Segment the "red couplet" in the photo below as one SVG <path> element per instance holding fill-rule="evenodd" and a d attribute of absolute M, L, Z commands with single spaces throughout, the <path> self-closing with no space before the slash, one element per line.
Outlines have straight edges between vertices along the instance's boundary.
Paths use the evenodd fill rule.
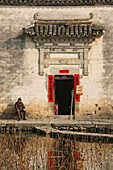
<path fill-rule="evenodd" d="M 54 80 L 54 76 L 52 75 L 48 75 L 48 102 L 54 102 L 54 84 L 53 86 Z"/>
<path fill-rule="evenodd" d="M 79 74 L 74 74 L 74 90 L 75 102 L 80 102 L 80 95 L 77 95 L 76 92 L 76 86 L 79 85 L 80 85 L 80 78 Z"/>
<path fill-rule="evenodd" d="M 52 151 L 50 152 L 48 152 L 48 170 L 53 170 L 54 164 L 53 156 L 54 152 Z"/>
<path fill-rule="evenodd" d="M 80 160 L 80 152 L 76 152 L 75 157 L 75 165 L 77 165 L 77 161 Z"/>

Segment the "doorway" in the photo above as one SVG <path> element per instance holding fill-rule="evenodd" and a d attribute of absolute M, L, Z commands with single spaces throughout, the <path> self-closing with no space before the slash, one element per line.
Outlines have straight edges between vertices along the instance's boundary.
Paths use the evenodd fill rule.
<path fill-rule="evenodd" d="M 66 76 L 60 75 L 62 76 L 55 76 L 55 105 L 58 105 L 58 115 L 70 115 L 71 111 L 71 107 L 72 95 L 72 91 L 74 88 L 74 77 L 70 75 L 71 76 L 67 75 L 69 76 L 65 75 Z M 75 107 L 74 100 L 74 94 L 73 96 L 73 100 L 72 113 L 74 116 L 74 108 L 75 110 L 74 105 Z"/>

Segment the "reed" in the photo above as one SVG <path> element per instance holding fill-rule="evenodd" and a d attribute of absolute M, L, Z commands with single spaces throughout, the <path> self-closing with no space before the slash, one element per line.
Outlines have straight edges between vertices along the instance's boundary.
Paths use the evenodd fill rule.
<path fill-rule="evenodd" d="M 40 134 L 29 133 L 29 131 L 27 134 L 22 132 L 17 133 L 15 132 L 11 134 L 7 132 L 8 133 L 0 134 L 0 170 L 55 170 L 82 170 L 80 169 L 94 170 L 92 169 L 98 170 L 111 169 L 113 166 L 113 145 L 112 143 L 108 143 L 108 139 L 107 138 L 103 140 L 102 138 L 98 139 L 94 141 L 92 137 L 91 137 L 89 141 L 89 137 L 81 138 L 80 140 L 76 137 L 75 136 L 71 137 L 69 135 L 65 136 L 59 135 L 55 138 L 48 135 L 46 136 L 40 136 Z"/>

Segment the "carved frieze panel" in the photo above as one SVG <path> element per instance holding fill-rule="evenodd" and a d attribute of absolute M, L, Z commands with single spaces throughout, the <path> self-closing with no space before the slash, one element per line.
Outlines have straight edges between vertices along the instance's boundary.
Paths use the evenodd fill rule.
<path fill-rule="evenodd" d="M 44 74 L 44 69 L 50 66 L 51 65 L 62 66 L 60 65 L 74 66 L 78 65 L 80 69 L 84 70 L 83 71 L 83 75 L 86 76 L 88 75 L 88 52 L 90 48 L 90 47 L 85 48 L 81 49 L 76 49 L 76 52 L 74 53 L 73 49 L 66 49 L 66 52 L 61 51 L 61 49 L 56 48 L 57 50 L 51 48 L 45 49 L 41 47 L 40 49 L 39 47 L 40 60 L 39 65 L 40 69 L 40 73 L 39 73 L 42 77 Z M 51 55 L 53 55 L 54 53 L 54 57 L 51 57 Z M 67 55 L 69 57 L 64 57 Z"/>

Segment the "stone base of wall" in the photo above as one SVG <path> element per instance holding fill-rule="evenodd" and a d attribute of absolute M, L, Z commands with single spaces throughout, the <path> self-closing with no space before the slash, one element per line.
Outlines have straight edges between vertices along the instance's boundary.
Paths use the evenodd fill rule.
<path fill-rule="evenodd" d="M 90 111 L 90 110 L 85 111 L 87 110 L 82 111 L 82 114 L 81 112 L 76 114 L 76 118 L 83 119 L 83 118 L 86 119 L 113 119 L 113 106 L 109 104 L 105 104 L 100 106 L 100 105 L 97 104 L 94 109 L 95 110 Z M 35 119 L 47 117 L 54 117 L 54 111 L 51 109 L 46 105 L 34 104 L 30 104 L 26 106 L 26 118 L 29 119 Z M 1 104 L 0 107 L 0 119 L 6 119 L 4 120 L 13 119 L 17 119 L 16 111 L 14 105 L 15 104 L 8 104 L 10 105 L 5 104 Z"/>
<path fill-rule="evenodd" d="M 26 109 L 27 113 L 27 117 L 33 119 L 33 118 L 37 118 L 42 117 L 40 118 L 45 117 L 51 117 L 52 116 L 53 117 L 54 116 L 52 110 L 49 110 L 47 106 L 42 106 L 38 104 L 32 104 L 31 106 L 27 106 Z"/>
<path fill-rule="evenodd" d="M 26 106 L 26 118 L 32 119 L 36 119 L 40 117 L 40 118 L 45 117 L 53 117 L 53 113 L 50 109 L 49 111 L 47 106 L 42 106 L 38 104 L 33 104 L 31 105 Z M 9 119 L 17 119 L 17 116 L 16 111 L 13 103 L 12 105 L 1 104 L 0 111 L 0 119 L 6 119 L 4 120 Z"/>

